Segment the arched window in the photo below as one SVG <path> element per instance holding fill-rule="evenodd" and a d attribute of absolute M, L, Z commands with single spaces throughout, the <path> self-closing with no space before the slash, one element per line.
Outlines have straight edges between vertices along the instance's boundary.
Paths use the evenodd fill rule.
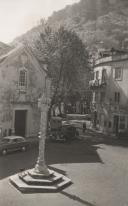
<path fill-rule="evenodd" d="M 27 70 L 25 68 L 21 68 L 23 69 L 20 69 L 19 74 L 19 89 L 22 91 L 26 91 L 27 85 Z"/>

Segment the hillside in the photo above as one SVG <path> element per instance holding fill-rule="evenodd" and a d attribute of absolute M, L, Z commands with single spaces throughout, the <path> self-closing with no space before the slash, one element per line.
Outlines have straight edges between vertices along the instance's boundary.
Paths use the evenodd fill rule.
<path fill-rule="evenodd" d="M 94 50 L 101 46 L 107 48 L 114 47 L 119 48 L 123 47 L 127 47 L 128 37 L 128 1 L 126 0 L 81 0 L 80 2 L 71 6 L 69 6 L 62 10 L 58 12 L 53 13 L 53 15 L 48 19 L 48 23 L 52 26 L 55 27 L 60 25 L 64 25 L 67 29 L 70 29 L 76 31 L 77 33 L 84 42 L 89 49 Z"/>
<path fill-rule="evenodd" d="M 57 12 L 54 12 L 52 16 L 48 20 L 48 24 L 54 28 L 62 25 L 66 27 L 67 29 L 75 31 L 83 41 L 89 50 L 94 51 L 100 47 L 109 48 L 113 47 L 117 48 L 128 47 L 128 0 L 81 0 L 80 2 L 69 6 Z M 18 38 L 13 42 L 21 41 L 25 38 L 33 37 L 38 38 L 37 32 L 41 27 L 36 27 L 29 31 L 25 34 Z"/>

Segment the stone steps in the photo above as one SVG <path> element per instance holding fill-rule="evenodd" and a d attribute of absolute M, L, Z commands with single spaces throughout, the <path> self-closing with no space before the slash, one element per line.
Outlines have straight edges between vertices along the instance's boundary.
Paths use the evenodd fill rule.
<path fill-rule="evenodd" d="M 21 173 L 11 176 L 9 180 L 17 189 L 24 193 L 45 193 L 50 192 L 48 193 L 58 192 L 70 185 L 72 184 L 71 180 L 67 177 L 54 171 L 50 171 L 50 175 L 49 176 L 45 176 L 41 174 L 35 174 L 36 178 L 34 176 L 33 171 L 29 170 L 27 172 L 26 170 L 23 174 Z M 30 174 L 31 172 L 33 175 L 32 177 Z M 38 175 L 38 179 L 37 177 Z"/>
<path fill-rule="evenodd" d="M 37 178 L 39 179 L 31 177 L 29 174 L 24 175 L 26 176 L 19 175 L 19 178 L 23 181 L 29 185 L 53 185 L 61 181 L 62 181 L 62 175 L 56 174 L 56 175 L 46 179 L 47 178 L 43 179 L 41 179 Z"/>
<path fill-rule="evenodd" d="M 33 178 L 36 179 L 46 179 L 50 178 L 54 176 L 54 171 L 49 169 L 49 175 L 47 176 L 43 174 L 37 173 L 33 170 L 35 169 L 31 169 L 24 172 L 27 173 Z"/>

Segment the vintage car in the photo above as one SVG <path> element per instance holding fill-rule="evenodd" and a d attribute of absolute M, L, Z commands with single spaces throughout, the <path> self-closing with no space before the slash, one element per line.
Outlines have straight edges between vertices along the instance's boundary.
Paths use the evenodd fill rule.
<path fill-rule="evenodd" d="M 83 124 L 86 124 L 87 129 L 90 128 L 91 122 L 91 114 L 67 114 L 67 118 L 68 122 L 76 127 L 76 128 L 83 129 Z"/>
<path fill-rule="evenodd" d="M 28 146 L 28 142 L 24 139 L 26 138 L 19 136 L 9 136 L 2 138 L 2 140 L 0 142 L 0 153 L 4 155 L 5 155 L 10 152 L 19 150 L 24 152 L 24 150 L 25 152 Z"/>
<path fill-rule="evenodd" d="M 77 131 L 76 127 L 75 127 L 69 123 L 65 121 L 64 124 L 61 117 L 54 117 L 51 119 L 50 126 L 50 133 L 49 138 L 50 136 L 50 140 L 55 141 L 71 142 L 72 140 L 77 138 L 79 136 L 79 132 Z"/>

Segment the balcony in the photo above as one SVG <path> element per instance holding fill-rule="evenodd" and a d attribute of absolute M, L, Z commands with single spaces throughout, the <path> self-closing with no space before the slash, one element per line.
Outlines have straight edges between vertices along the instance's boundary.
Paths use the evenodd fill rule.
<path fill-rule="evenodd" d="M 99 64 L 108 62 L 112 61 L 112 56 L 107 56 L 109 57 L 100 58 L 95 61 L 95 65 L 99 65 Z"/>
<path fill-rule="evenodd" d="M 95 60 L 95 66 L 98 66 L 99 64 L 106 63 L 114 61 L 120 61 L 128 59 L 128 54 L 122 54 L 120 55 L 113 55 L 105 57 L 100 58 Z"/>
<path fill-rule="evenodd" d="M 104 88 L 107 84 L 105 80 L 104 81 L 101 79 L 97 79 L 99 80 L 91 80 L 89 83 L 90 90 L 91 89 L 97 89 Z"/>

